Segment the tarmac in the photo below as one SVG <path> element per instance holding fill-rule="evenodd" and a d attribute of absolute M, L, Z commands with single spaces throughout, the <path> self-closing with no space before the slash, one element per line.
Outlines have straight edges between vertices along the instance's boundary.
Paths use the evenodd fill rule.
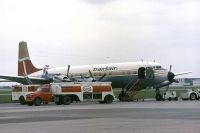
<path fill-rule="evenodd" d="M 39 106 L 33 106 L 21 105 L 17 103 L 4 104 L 0 104 L 0 133 L 200 133 L 200 101 L 164 101 L 160 102 L 149 100 L 142 102 L 143 101 L 135 102 L 115 102 L 111 104 L 85 103 L 74 103 L 70 105 L 56 105 L 52 104 Z"/>

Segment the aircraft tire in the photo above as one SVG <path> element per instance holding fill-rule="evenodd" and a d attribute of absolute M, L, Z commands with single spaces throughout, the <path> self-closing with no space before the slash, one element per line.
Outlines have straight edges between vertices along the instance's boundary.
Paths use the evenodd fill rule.
<path fill-rule="evenodd" d="M 155 99 L 156 97 L 156 101 L 162 101 L 163 99 L 161 94 L 156 94 Z"/>

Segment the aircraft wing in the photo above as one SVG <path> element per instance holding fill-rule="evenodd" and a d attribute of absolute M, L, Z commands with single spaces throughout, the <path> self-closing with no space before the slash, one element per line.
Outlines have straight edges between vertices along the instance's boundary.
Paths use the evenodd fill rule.
<path fill-rule="evenodd" d="M 0 75 L 0 79 L 3 79 L 1 80 L 0 81 L 1 82 L 16 82 L 24 84 L 29 84 L 25 76 L 8 76 Z M 28 77 L 32 83 L 33 84 L 46 84 L 50 83 L 50 81 L 45 79 L 46 78 L 34 77 Z"/>
<path fill-rule="evenodd" d="M 0 79 L 0 82 L 12 82 L 12 81 L 4 79 Z"/>

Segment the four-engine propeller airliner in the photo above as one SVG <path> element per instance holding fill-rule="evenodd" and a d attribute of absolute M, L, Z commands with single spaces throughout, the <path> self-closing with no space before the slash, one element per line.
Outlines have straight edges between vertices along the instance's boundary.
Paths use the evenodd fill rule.
<path fill-rule="evenodd" d="M 74 79 L 79 80 L 83 80 L 89 77 L 96 80 L 103 81 L 108 81 L 112 82 L 113 88 L 124 88 L 130 81 L 134 83 L 140 78 L 143 82 L 143 90 L 147 87 L 153 87 L 157 90 L 162 87 L 167 86 L 174 82 L 179 82 L 173 78 L 177 75 L 188 74 L 186 73 L 174 74 L 171 70 L 171 65 L 170 70 L 164 69 L 160 63 L 145 61 L 129 62 L 123 63 L 101 64 L 93 65 L 71 66 L 67 65 L 66 67 L 59 67 L 51 68 L 47 66 L 43 68 L 36 68 L 32 63 L 29 55 L 27 43 L 23 41 L 19 43 L 18 67 L 18 76 L 6 76 L 0 75 L 0 78 L 3 79 L 24 84 L 42 84 L 61 81 L 66 81 Z M 159 91 L 157 91 L 159 96 Z"/>

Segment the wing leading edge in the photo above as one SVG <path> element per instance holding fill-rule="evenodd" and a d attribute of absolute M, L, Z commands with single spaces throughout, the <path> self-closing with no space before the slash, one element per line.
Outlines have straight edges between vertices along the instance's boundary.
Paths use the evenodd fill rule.
<path fill-rule="evenodd" d="M 29 84 L 25 76 L 8 76 L 0 75 L 0 79 L 2 79 L 1 82 L 16 82 L 24 84 Z M 50 81 L 45 79 L 46 78 L 32 77 L 28 77 L 33 84 L 46 84 L 50 83 Z"/>

